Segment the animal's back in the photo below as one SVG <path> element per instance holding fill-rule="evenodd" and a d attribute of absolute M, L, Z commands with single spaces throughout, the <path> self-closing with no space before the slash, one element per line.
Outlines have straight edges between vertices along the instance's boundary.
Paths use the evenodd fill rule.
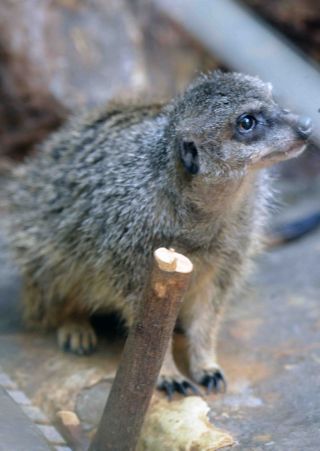
<path fill-rule="evenodd" d="M 123 106 L 114 104 L 105 109 L 74 119 L 48 141 L 35 157 L 15 170 L 12 178 L 7 181 L 4 193 L 8 201 L 7 218 L 8 234 L 16 259 L 24 272 L 36 283 L 41 285 L 41 290 L 48 303 L 60 301 L 70 293 L 86 304 L 90 311 L 120 302 L 123 292 L 139 290 L 144 282 L 147 265 L 158 229 L 155 217 L 159 202 L 159 184 L 153 172 L 160 169 L 152 158 L 152 141 L 159 138 L 156 134 L 162 132 L 164 119 L 161 115 L 162 105 Z"/>

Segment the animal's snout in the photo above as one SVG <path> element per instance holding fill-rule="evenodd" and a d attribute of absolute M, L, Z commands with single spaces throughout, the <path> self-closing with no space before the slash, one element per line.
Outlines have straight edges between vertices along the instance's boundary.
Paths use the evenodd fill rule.
<path fill-rule="evenodd" d="M 297 120 L 297 124 L 296 125 L 298 134 L 303 138 L 308 138 L 310 135 L 312 131 L 312 120 L 308 117 L 304 116 L 300 116 Z"/>

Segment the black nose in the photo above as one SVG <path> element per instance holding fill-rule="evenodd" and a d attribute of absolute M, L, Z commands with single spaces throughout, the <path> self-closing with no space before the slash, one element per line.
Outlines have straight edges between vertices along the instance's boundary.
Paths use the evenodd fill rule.
<path fill-rule="evenodd" d="M 302 116 L 298 118 L 297 123 L 297 130 L 300 136 L 304 138 L 305 138 L 309 137 L 312 131 L 312 120 L 309 118 L 305 116 Z"/>

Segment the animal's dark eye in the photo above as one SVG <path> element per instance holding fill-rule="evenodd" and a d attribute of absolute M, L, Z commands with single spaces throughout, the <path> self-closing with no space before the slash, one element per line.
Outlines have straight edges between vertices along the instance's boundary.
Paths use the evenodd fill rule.
<path fill-rule="evenodd" d="M 246 114 L 244 114 L 240 116 L 237 121 L 237 126 L 238 130 L 242 133 L 247 133 L 253 130 L 255 127 L 257 123 L 257 122 L 256 118 L 252 115 Z"/>

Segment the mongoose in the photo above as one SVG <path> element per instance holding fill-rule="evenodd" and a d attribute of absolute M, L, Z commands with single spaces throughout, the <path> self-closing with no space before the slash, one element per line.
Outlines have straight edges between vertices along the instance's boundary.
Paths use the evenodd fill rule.
<path fill-rule="evenodd" d="M 23 301 L 26 320 L 31 324 L 48 328 L 56 328 L 60 348 L 79 354 L 92 353 L 98 341 L 90 322 L 92 313 L 114 311 L 120 312 L 128 327 L 132 326 L 136 309 L 148 277 L 153 251 L 159 247 L 171 247 L 189 257 L 194 265 L 194 274 L 179 315 L 179 323 L 185 332 L 189 345 L 190 380 L 181 374 L 174 361 L 170 345 L 158 381 L 158 387 L 166 390 L 169 395 L 174 391 L 186 393 L 193 389 L 192 380 L 210 390 L 221 391 L 225 385 L 223 373 L 217 362 L 215 346 L 218 325 L 225 303 L 245 276 L 252 257 L 259 246 L 262 229 L 266 216 L 270 191 L 266 166 L 301 154 L 311 130 L 310 120 L 296 116 L 278 106 L 273 99 L 270 86 L 255 78 L 237 73 L 223 73 L 218 71 L 198 78 L 180 95 L 168 103 L 151 105 L 111 103 L 105 108 L 73 119 L 43 145 L 41 152 L 14 171 L 2 190 L 8 201 L 7 225 L 10 242 L 24 279 Z"/>

